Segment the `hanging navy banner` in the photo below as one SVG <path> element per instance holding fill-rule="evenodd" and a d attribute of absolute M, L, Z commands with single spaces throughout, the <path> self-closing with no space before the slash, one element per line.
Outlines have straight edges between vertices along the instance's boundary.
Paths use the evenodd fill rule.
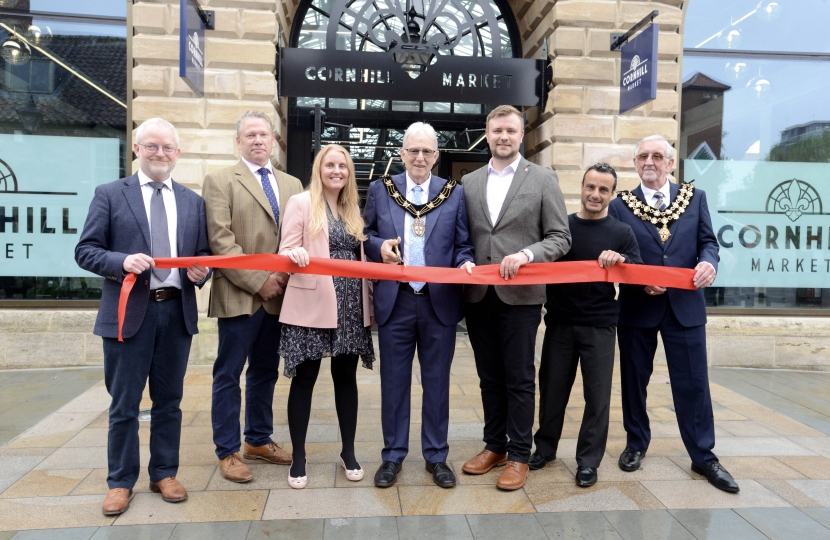
<path fill-rule="evenodd" d="M 656 99 L 657 85 L 657 61 L 659 24 L 652 24 L 651 26 L 623 45 L 621 49 L 620 113 L 620 115 L 647 102 Z"/>
<path fill-rule="evenodd" d="M 181 78 L 200 96 L 204 96 L 205 38 L 205 25 L 191 0 L 180 0 L 180 57 L 179 70 Z"/>
<path fill-rule="evenodd" d="M 291 48 L 283 48 L 280 52 L 280 67 L 279 90 L 280 96 L 346 98 L 411 101 L 438 101 L 500 105 L 506 103 L 518 106 L 542 106 L 544 60 L 480 57 L 464 57 L 452 55 L 430 55 L 422 61 L 423 67 L 413 64 L 409 57 L 405 61 L 388 52 L 362 52 Z"/>

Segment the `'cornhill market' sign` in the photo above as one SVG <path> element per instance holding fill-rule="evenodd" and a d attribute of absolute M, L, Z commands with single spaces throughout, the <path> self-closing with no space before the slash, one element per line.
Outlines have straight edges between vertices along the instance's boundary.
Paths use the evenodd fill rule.
<path fill-rule="evenodd" d="M 720 249 L 721 260 L 715 286 L 740 287 L 786 287 L 819 288 L 826 287 L 830 276 L 830 229 L 827 208 L 823 205 L 821 191 L 830 175 L 830 164 L 710 161 L 698 162 L 686 159 L 685 168 L 687 176 L 694 171 L 694 164 L 703 164 L 703 173 L 695 180 L 695 186 L 705 191 L 714 230 Z"/>
<path fill-rule="evenodd" d="M 460 56 L 454 50 L 470 32 L 478 32 L 484 23 L 498 30 L 498 20 L 487 2 L 478 4 L 486 13 L 475 17 L 465 10 L 453 10 L 453 19 L 465 13 L 468 19 L 449 28 L 440 24 L 442 13 L 431 12 L 425 16 L 417 13 L 413 7 L 406 13 L 402 3 L 395 3 L 393 7 L 401 13 L 373 11 L 372 3 L 349 3 L 345 0 L 337 0 L 331 12 L 324 49 L 281 48 L 280 52 L 279 89 L 280 96 L 345 98 L 414 101 L 436 101 L 499 105 L 536 106 L 542 104 L 544 93 L 543 75 L 546 67 L 543 60 L 502 58 L 500 43 L 494 42 L 488 56 L 484 56 L 473 38 L 472 56 Z M 407 30 L 398 35 L 390 29 L 390 19 L 406 22 Z M 369 40 L 379 52 L 361 52 L 361 44 Z M 351 33 L 348 50 L 343 50 L 343 35 L 338 36 L 336 20 L 342 35 Z"/>

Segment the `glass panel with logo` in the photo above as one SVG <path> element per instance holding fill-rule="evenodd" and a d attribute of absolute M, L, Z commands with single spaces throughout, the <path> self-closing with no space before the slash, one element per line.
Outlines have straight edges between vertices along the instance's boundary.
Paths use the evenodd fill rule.
<path fill-rule="evenodd" d="M 126 4 L 100 0 L 84 1 L 8 0 L 0 17 L 0 230 L 0 300 L 99 300 L 103 280 L 78 268 L 74 261 L 74 248 L 77 244 L 96 186 L 125 176 L 126 104 Z M 96 15 L 74 23 L 66 13 Z"/>
<path fill-rule="evenodd" d="M 716 2 L 712 0 L 698 0 L 690 4 L 686 22 L 683 72 L 679 177 L 705 191 L 721 258 L 717 280 L 706 292 L 707 306 L 720 308 L 797 309 L 830 309 L 830 151 L 830 61 L 826 40 L 808 29 L 815 21 L 830 18 L 830 2 L 799 1 L 785 2 Z M 725 49 L 700 55 L 694 48 Z M 723 32 L 703 44 L 702 36 Z M 787 59 L 772 53 L 777 50 L 789 52 Z M 740 44 L 729 45 L 729 31 Z M 783 22 L 797 16 L 799 23 L 790 25 Z M 751 4 L 748 17 L 740 11 Z M 721 31 L 724 16 L 729 29 Z"/>

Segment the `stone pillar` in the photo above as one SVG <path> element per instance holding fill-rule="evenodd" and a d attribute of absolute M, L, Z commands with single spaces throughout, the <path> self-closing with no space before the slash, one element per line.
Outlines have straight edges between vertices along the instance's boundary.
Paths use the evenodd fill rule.
<path fill-rule="evenodd" d="M 618 169 L 621 189 L 632 189 L 639 181 L 633 166 L 634 144 L 647 135 L 660 134 L 674 144 L 678 138 L 679 88 L 681 76 L 679 60 L 682 54 L 682 0 L 630 1 L 626 0 L 510 0 L 517 16 L 527 58 L 538 58 L 545 39 L 553 67 L 553 83 L 545 109 L 540 112 L 536 107 L 529 110 L 525 142 L 527 159 L 557 171 L 569 212 L 578 211 L 582 171 L 596 162 L 606 161 Z M 658 63 L 658 95 L 656 100 L 625 115 L 618 115 L 619 100 L 620 52 L 610 52 L 610 33 L 627 31 L 655 8 L 661 12 L 655 22 L 660 24 Z"/>

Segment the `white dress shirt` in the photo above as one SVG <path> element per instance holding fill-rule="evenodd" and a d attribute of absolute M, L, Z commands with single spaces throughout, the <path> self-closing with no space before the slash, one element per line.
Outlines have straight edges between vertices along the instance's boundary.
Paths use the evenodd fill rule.
<path fill-rule="evenodd" d="M 172 188 L 172 178 L 168 177 L 163 183 L 162 196 L 168 223 L 168 232 L 170 244 L 170 257 L 177 257 L 177 212 L 175 195 Z M 155 181 L 139 170 L 138 175 L 147 218 L 150 228 L 151 237 L 154 224 L 151 220 L 151 198 L 155 191 L 148 183 Z M 162 282 L 151 272 L 150 289 L 153 290 L 164 287 L 173 287 L 181 289 L 181 277 L 178 269 L 172 269 L 166 280 Z"/>
<path fill-rule="evenodd" d="M 268 178 L 276 198 L 277 204 L 279 205 L 280 196 L 279 189 L 271 164 L 270 158 L 265 166 L 269 170 Z M 248 161 L 243 156 L 242 160 L 248 168 L 249 168 L 261 187 L 261 174 L 257 171 L 262 167 Z"/>
<path fill-rule="evenodd" d="M 411 240 L 414 234 L 412 228 L 412 224 L 415 218 L 408 212 L 405 213 L 405 225 L 404 246 L 407 247 L 411 245 Z M 413 181 L 407 171 L 406 176 L 406 199 L 414 204 L 415 199 L 414 188 L 417 184 Z M 431 174 L 420 186 L 422 190 L 421 197 L 421 204 L 426 204 L 429 200 L 429 187 L 431 179 Z M 404 248 L 402 256 L 405 265 L 409 267 L 409 250 Z M 424 220 L 424 225 L 426 225 L 427 216 L 421 216 L 421 219 Z"/>
<path fill-rule="evenodd" d="M 653 207 L 657 201 L 655 194 L 658 191 L 664 194 L 664 198 L 663 202 L 668 206 L 671 204 L 670 187 L 670 183 L 667 179 L 663 186 L 658 190 L 654 190 L 645 186 L 645 185 L 641 183 L 641 187 L 645 200 L 648 205 Z"/>
<path fill-rule="evenodd" d="M 519 166 L 522 156 L 519 154 L 514 162 L 509 165 L 500 173 L 493 168 L 493 159 L 488 164 L 488 175 L 486 191 L 486 198 L 490 215 L 490 222 L 495 225 L 501 210 L 515 174 Z M 529 260 L 528 262 L 533 262 L 534 258 L 532 251 L 528 249 L 519 250 L 526 254 Z"/>

